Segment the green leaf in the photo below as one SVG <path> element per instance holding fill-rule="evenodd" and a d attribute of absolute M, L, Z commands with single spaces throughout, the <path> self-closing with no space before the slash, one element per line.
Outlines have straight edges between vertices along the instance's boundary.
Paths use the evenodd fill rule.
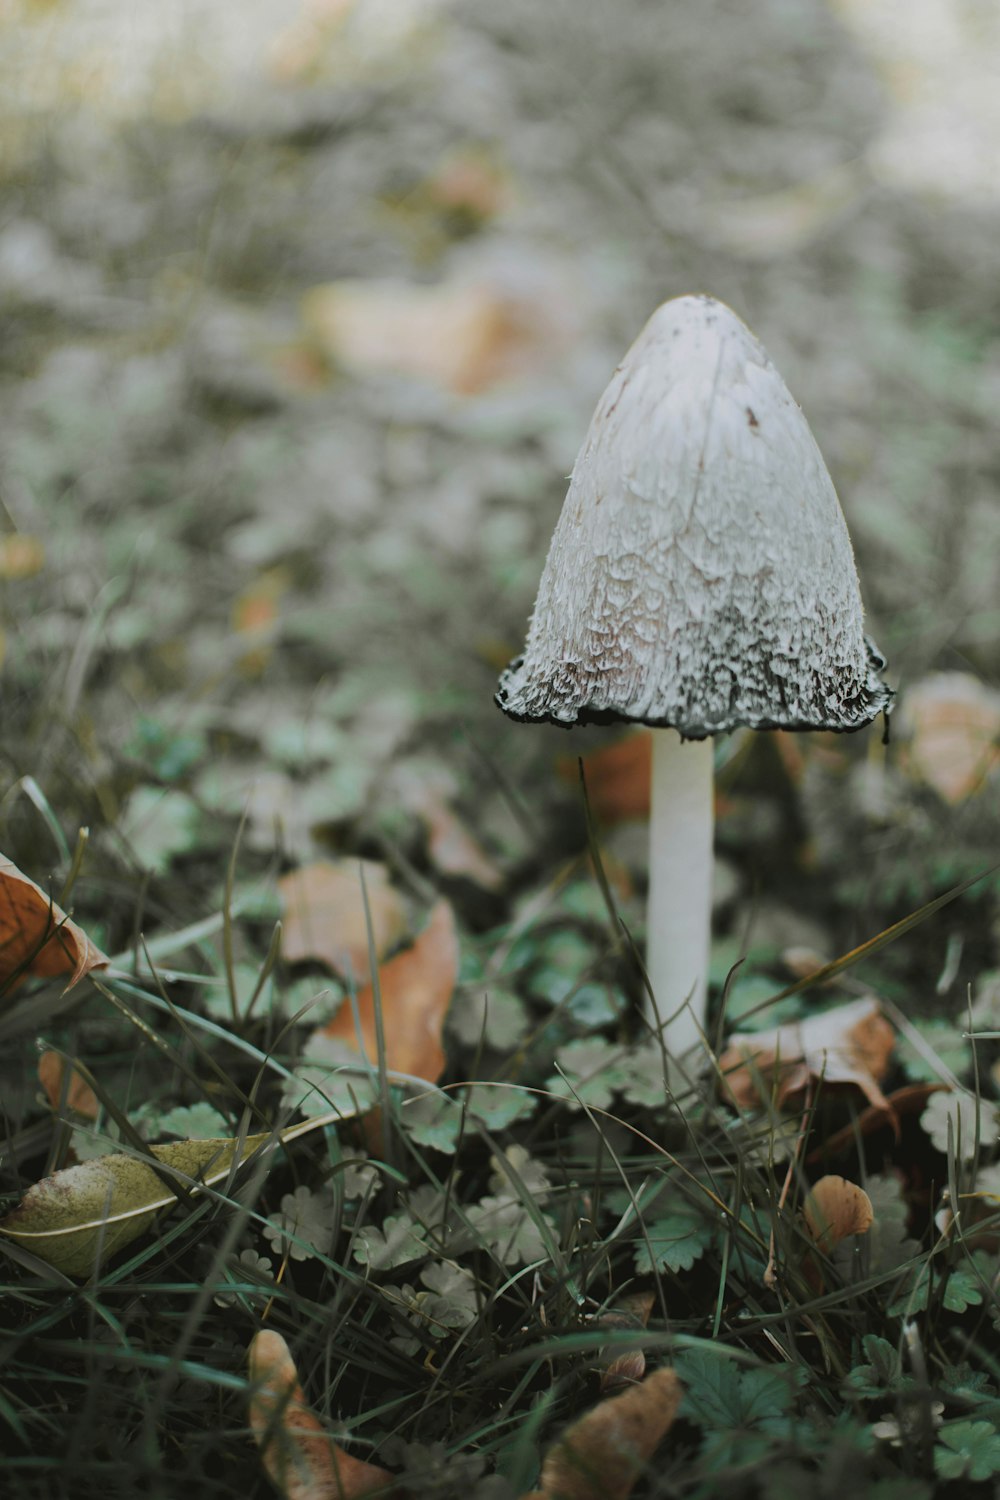
<path fill-rule="evenodd" d="M 946 1069 L 963 1079 L 971 1072 L 973 1060 L 971 1044 L 963 1035 L 963 1030 L 943 1018 L 917 1018 L 912 1023 L 931 1052 L 940 1058 Z M 897 1043 L 897 1055 L 909 1079 L 915 1082 L 941 1082 L 942 1074 L 906 1036 L 900 1036 Z"/>
<path fill-rule="evenodd" d="M 907 1238 L 908 1208 L 903 1195 L 903 1183 L 901 1178 L 892 1172 L 868 1177 L 865 1187 L 872 1205 L 874 1221 L 866 1237 L 866 1250 L 870 1274 L 895 1271 L 916 1251 L 916 1243 Z"/>
<path fill-rule="evenodd" d="M 915 1277 L 911 1277 L 905 1293 L 894 1300 L 888 1309 L 888 1316 L 909 1317 L 916 1312 L 926 1310 L 932 1290 L 944 1308 L 957 1313 L 964 1312 L 968 1307 L 981 1305 L 983 1301 L 982 1277 L 969 1267 L 961 1266 L 946 1272 L 943 1267 L 935 1267 L 936 1274 L 932 1277 L 931 1262 L 924 1262 Z"/>
<path fill-rule="evenodd" d="M 268 1223 L 262 1232 L 276 1254 L 282 1256 L 287 1253 L 293 1260 L 306 1261 L 318 1254 L 327 1255 L 332 1247 L 335 1224 L 335 1202 L 333 1193 L 328 1188 L 315 1193 L 302 1184 L 291 1193 L 282 1196 L 280 1213 L 269 1217 Z"/>
<path fill-rule="evenodd" d="M 989 1148 L 998 1140 L 996 1105 L 978 1099 L 970 1093 L 939 1091 L 930 1097 L 921 1115 L 920 1122 L 922 1127 L 930 1136 L 935 1146 L 943 1153 L 949 1152 L 949 1132 L 952 1140 L 951 1148 L 961 1161 L 972 1159 L 977 1149 L 977 1138 L 980 1145 Z"/>
<path fill-rule="evenodd" d="M 143 1158 L 115 1152 L 55 1173 L 30 1188 L 17 1208 L 0 1221 L 0 1232 L 63 1273 L 83 1279 L 92 1274 L 99 1259 L 105 1260 L 140 1236 L 150 1225 L 158 1211 L 177 1203 L 177 1195 Z M 264 1133 L 243 1140 L 227 1139 L 184 1141 L 151 1147 L 151 1153 L 167 1170 L 165 1175 L 189 1191 L 227 1179 L 235 1161 L 241 1162 L 274 1138 Z"/>
<path fill-rule="evenodd" d="M 701 1349 L 690 1349 L 677 1354 L 674 1364 L 686 1392 L 680 1413 L 704 1429 L 702 1460 L 706 1467 L 717 1470 L 737 1461 L 741 1465 L 764 1460 L 775 1439 L 788 1439 L 792 1430 L 793 1383 L 802 1383 L 808 1376 L 803 1368 L 790 1370 L 762 1367 L 741 1369 L 731 1357 Z"/>
<path fill-rule="evenodd" d="M 381 1229 L 375 1226 L 366 1226 L 357 1232 L 352 1251 L 354 1258 L 374 1271 L 384 1271 L 426 1256 L 430 1249 L 424 1237 L 424 1231 L 408 1213 L 387 1217 Z"/>
<path fill-rule="evenodd" d="M 645 1237 L 636 1243 L 635 1258 L 636 1271 L 641 1275 L 665 1271 L 675 1272 L 690 1269 L 711 1243 L 713 1230 L 697 1207 L 681 1200 L 671 1212 L 646 1226 Z"/>
<path fill-rule="evenodd" d="M 451 1262 L 438 1261 L 430 1263 L 421 1270 L 420 1279 L 426 1290 L 417 1294 L 414 1300 L 422 1323 L 431 1337 L 439 1338 L 449 1331 L 461 1330 L 474 1322 L 478 1310 L 477 1281 L 470 1271 Z"/>
<path fill-rule="evenodd" d="M 555 1097 L 568 1099 L 571 1106 L 584 1104 L 606 1110 L 618 1094 L 640 1107 L 655 1108 L 663 1105 L 666 1091 L 662 1050 L 655 1044 L 628 1049 L 598 1037 L 574 1040 L 558 1050 L 555 1058 L 561 1072 L 548 1080 L 546 1086 Z"/>
<path fill-rule="evenodd" d="M 183 1106 L 172 1109 L 155 1119 L 155 1133 L 171 1135 L 194 1140 L 218 1139 L 229 1126 L 224 1117 L 206 1102 L 200 1102 L 192 1106 Z M 150 1119 L 150 1134 L 154 1134 L 153 1123 Z"/>
<path fill-rule="evenodd" d="M 675 1359 L 675 1366 L 686 1391 L 681 1413 L 704 1428 L 735 1431 L 764 1426 L 786 1418 L 790 1410 L 793 1393 L 786 1370 L 763 1367 L 743 1369 L 730 1357 L 700 1349 L 682 1350 Z"/>
<path fill-rule="evenodd" d="M 203 819 L 195 802 L 183 792 L 159 790 L 149 786 L 141 786 L 132 793 L 121 816 L 121 831 L 129 843 L 136 858 L 145 869 L 162 874 L 176 854 L 187 852 L 198 844 Z"/>
<path fill-rule="evenodd" d="M 475 984 L 461 990 L 452 1005 L 447 1018 L 447 1029 L 465 1047 L 475 1049 L 483 1039 L 487 1046 L 502 1052 L 511 1052 L 528 1032 L 530 1021 L 527 1007 L 515 993 L 499 985 L 486 986 L 478 979 Z"/>
<path fill-rule="evenodd" d="M 862 1348 L 868 1362 L 854 1367 L 845 1378 L 843 1383 L 847 1392 L 863 1399 L 875 1399 L 890 1391 L 899 1391 L 902 1377 L 902 1361 L 898 1349 L 886 1340 L 870 1333 L 862 1338 Z"/>
<path fill-rule="evenodd" d="M 424 1095 L 403 1104 L 401 1111 L 401 1123 L 411 1139 L 418 1144 L 452 1154 L 458 1148 L 463 1120 L 462 1100 L 466 1101 L 466 1112 L 494 1132 L 503 1130 L 515 1120 L 530 1116 L 538 1106 L 535 1096 L 518 1088 L 497 1084 L 479 1083 L 450 1095 Z"/>
<path fill-rule="evenodd" d="M 480 1238 L 485 1248 L 489 1249 L 504 1265 L 515 1266 L 549 1258 L 542 1234 L 529 1211 L 514 1197 L 497 1195 L 484 1197 L 479 1204 L 471 1207 L 465 1212 L 468 1223 Z M 554 1226 L 548 1216 L 543 1216 L 555 1233 Z"/>
<path fill-rule="evenodd" d="M 283 1108 L 299 1111 L 308 1118 L 335 1112 L 345 1119 L 364 1113 L 378 1103 L 378 1082 L 360 1070 L 361 1059 L 355 1049 L 318 1031 L 312 1036 L 303 1051 L 302 1058 L 285 1084 L 282 1097 Z"/>
<path fill-rule="evenodd" d="M 967 1477 L 974 1481 L 984 1481 L 1000 1471 L 1000 1435 L 991 1423 L 977 1420 L 966 1420 L 945 1424 L 937 1434 L 938 1442 L 934 1452 L 935 1470 L 943 1478 L 949 1480 Z"/>

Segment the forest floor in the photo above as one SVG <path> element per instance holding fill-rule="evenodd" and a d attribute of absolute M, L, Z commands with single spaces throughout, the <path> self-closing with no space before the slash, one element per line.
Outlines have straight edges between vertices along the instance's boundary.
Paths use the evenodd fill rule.
<path fill-rule="evenodd" d="M 886 3 L 708 0 L 307 5 L 186 5 L 158 29 L 90 0 L 24 4 L 0 9 L 0 703 L 0 850 L 46 893 L 38 907 L 3 869 L 2 1188 L 8 1212 L 45 1178 L 34 1242 L 1 1225 L 0 1466 L 10 1496 L 266 1494 L 281 1485 L 282 1416 L 248 1418 L 247 1349 L 262 1330 L 284 1338 L 324 1431 L 385 1474 L 309 1480 L 308 1499 L 371 1488 L 506 1500 L 538 1487 L 539 1462 L 568 1422 L 623 1389 L 649 1393 L 648 1448 L 673 1423 L 642 1492 L 666 1496 L 907 1496 L 991 1494 L 1000 1470 L 997 1261 L 1000 773 L 1000 440 L 1000 225 L 989 20 L 922 0 L 899 35 Z M 645 736 L 512 725 L 493 706 L 498 670 L 518 652 L 568 475 L 597 397 L 652 308 L 689 291 L 722 298 L 760 335 L 807 416 L 838 487 L 854 544 L 870 628 L 897 693 L 892 736 L 732 734 L 717 745 L 717 848 L 710 1037 L 764 1033 L 754 1067 L 665 1103 L 663 1053 L 641 1017 L 649 750 Z M 51 894 L 109 962 L 64 994 L 59 964 L 20 984 Z M 59 1211 L 60 1169 L 104 1158 L 140 1170 Z M 805 1021 L 792 1070 L 765 1067 L 768 1027 Z M 872 1227 L 829 1229 L 861 1193 Z M 642 1370 L 675 1369 L 686 1395 L 652 1385 Z M 820 967 L 871 943 L 847 968 L 811 982 Z M 546 1494 L 591 1495 L 548 1474 Z M 624 1438 L 601 1437 L 620 1469 Z M 108 1239 L 112 1199 L 126 1228 Z"/>

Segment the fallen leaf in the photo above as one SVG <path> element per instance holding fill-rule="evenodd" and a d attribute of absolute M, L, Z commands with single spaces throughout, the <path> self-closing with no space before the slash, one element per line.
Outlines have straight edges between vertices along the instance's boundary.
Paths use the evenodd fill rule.
<path fill-rule="evenodd" d="M 450 903 L 443 898 L 434 905 L 428 923 L 413 944 L 380 966 L 379 981 L 387 1068 L 413 1074 L 434 1083 L 445 1068 L 445 1055 L 441 1040 L 445 1017 L 458 979 L 459 951 L 454 915 Z M 375 987 L 370 983 L 356 995 L 362 1050 L 370 1062 L 377 1063 Z M 356 1048 L 359 1040 L 352 1007 L 345 1004 L 322 1030 L 322 1034 Z"/>
<path fill-rule="evenodd" d="M 872 1205 L 867 1193 L 858 1185 L 840 1176 L 828 1175 L 814 1183 L 803 1203 L 803 1215 L 810 1234 L 818 1247 L 826 1255 L 842 1240 L 849 1235 L 866 1233 L 872 1225 L 874 1217 Z"/>
<path fill-rule="evenodd" d="M 292 582 L 289 570 L 282 565 L 264 570 L 237 598 L 232 609 L 232 628 L 237 635 L 246 639 L 248 647 L 238 660 L 239 669 L 247 676 L 260 676 L 266 668 L 271 658 L 277 633 L 280 601 Z"/>
<path fill-rule="evenodd" d="M 302 298 L 302 319 L 315 344 L 335 363 L 360 374 L 389 373 L 424 379 L 460 395 L 474 394 L 547 361 L 561 338 L 557 319 L 543 297 L 516 293 L 484 282 L 462 281 L 426 286 L 390 281 L 343 280 L 314 288 Z"/>
<path fill-rule="evenodd" d="M 824 1084 L 847 1084 L 857 1086 L 873 1106 L 891 1114 L 891 1107 L 878 1085 L 886 1075 L 896 1036 L 875 1000 L 859 999 L 804 1021 L 785 1024 L 772 1030 L 731 1035 L 718 1063 L 724 1078 L 725 1088 L 739 1108 L 753 1108 L 770 1101 L 779 1107 L 792 1095 L 823 1079 Z M 767 1096 L 762 1099 L 758 1078 Z"/>
<path fill-rule="evenodd" d="M 318 861 L 285 875 L 277 883 L 283 909 L 282 952 L 289 964 L 314 958 L 354 983 L 365 983 L 371 975 L 365 903 L 366 895 L 376 955 L 380 958 L 406 931 L 406 910 L 401 896 L 390 884 L 385 867 L 372 861 Z"/>
<path fill-rule="evenodd" d="M 914 778 L 927 784 L 947 803 L 954 806 L 980 790 L 1000 762 L 1000 694 L 965 672 L 933 673 L 905 692 L 900 709 L 901 731 L 909 736 L 900 760 Z"/>
<path fill-rule="evenodd" d="M 63 1273 L 83 1279 L 92 1274 L 99 1260 L 106 1260 L 144 1233 L 160 1210 L 177 1202 L 177 1195 L 144 1159 L 116 1152 L 61 1170 L 33 1185 L 13 1211 L 0 1220 L 0 1232 Z M 211 1185 L 227 1178 L 235 1161 L 244 1162 L 253 1152 L 275 1138 L 266 1133 L 246 1138 L 184 1141 L 150 1147 L 151 1154 L 178 1179 L 180 1186 L 196 1193 L 198 1184 Z"/>
<path fill-rule="evenodd" d="M 448 154 L 429 177 L 418 187 L 416 196 L 427 200 L 433 206 L 459 216 L 474 226 L 479 226 L 498 216 L 509 206 L 511 199 L 511 183 L 507 174 L 492 155 L 485 148 L 472 146 L 461 148 Z"/>
<path fill-rule="evenodd" d="M 805 1159 L 811 1165 L 836 1155 L 840 1152 L 855 1147 L 859 1136 L 866 1136 L 893 1124 L 904 1116 L 921 1112 L 932 1093 L 948 1090 L 944 1083 L 918 1083 L 903 1086 L 885 1097 L 889 1110 L 888 1119 L 885 1107 L 868 1105 L 855 1119 L 822 1141 Z"/>
<path fill-rule="evenodd" d="M 429 857 L 441 875 L 467 879 L 486 891 L 496 891 L 503 883 L 503 874 L 458 817 L 450 802 L 457 792 L 456 778 L 437 767 L 418 762 L 397 767 L 391 788 L 398 802 L 413 814 L 426 829 Z"/>
<path fill-rule="evenodd" d="M 45 546 L 39 538 L 23 533 L 13 533 L 0 538 L 0 579 L 15 581 L 32 577 L 41 571 L 45 563 Z"/>
<path fill-rule="evenodd" d="M 315 1412 L 307 1404 L 288 1345 L 279 1333 L 266 1329 L 257 1333 L 250 1344 L 248 1357 L 251 1388 L 248 1419 L 267 1474 L 285 1500 L 355 1500 L 375 1493 L 390 1494 L 395 1480 L 389 1472 L 351 1456 L 336 1444 Z"/>
<path fill-rule="evenodd" d="M 107 967 L 109 960 L 86 935 L 37 884 L 21 873 L 11 861 L 0 855 L 0 984 L 11 988 L 27 975 L 46 977 L 70 975 L 64 994 L 93 969 Z"/>
<path fill-rule="evenodd" d="M 765 261 L 800 250 L 825 233 L 856 208 L 866 189 L 868 180 L 864 163 L 856 159 L 827 168 L 813 177 L 772 193 L 705 204 L 700 215 L 700 225 L 705 237 L 741 259 Z"/>
<path fill-rule="evenodd" d="M 642 1381 L 646 1367 L 645 1352 L 640 1348 L 621 1352 L 606 1359 L 601 1370 L 600 1387 L 603 1395 L 616 1394 L 624 1388 L 630 1388 Z M 619 1305 L 600 1316 L 596 1321 L 600 1327 L 623 1330 L 639 1330 L 647 1326 L 655 1299 L 652 1292 L 640 1292 L 627 1297 Z"/>
<path fill-rule="evenodd" d="M 570 1427 L 547 1453 L 542 1464 L 540 1489 L 532 1493 L 532 1500 L 625 1500 L 674 1420 L 684 1391 L 674 1370 L 662 1367 L 628 1390 L 597 1405 Z"/>
<path fill-rule="evenodd" d="M 641 819 L 649 816 L 652 742 L 650 731 L 641 731 L 627 736 L 582 758 L 589 805 L 595 818 L 605 826 L 630 819 Z M 579 785 L 579 760 L 569 755 L 558 758 L 557 770 L 563 780 L 574 785 Z"/>
<path fill-rule="evenodd" d="M 64 1109 L 86 1119 L 95 1120 L 99 1113 L 99 1103 L 91 1087 L 73 1065 L 69 1065 L 62 1054 L 47 1048 L 40 1056 L 38 1067 L 38 1076 L 52 1110 L 57 1113 Z M 70 1078 L 66 1081 L 67 1066 Z"/>

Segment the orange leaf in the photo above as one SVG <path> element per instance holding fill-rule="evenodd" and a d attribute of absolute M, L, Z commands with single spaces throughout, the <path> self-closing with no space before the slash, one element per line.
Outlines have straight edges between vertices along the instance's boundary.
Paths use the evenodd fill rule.
<path fill-rule="evenodd" d="M 249 1350 L 249 1366 L 252 1385 L 249 1418 L 251 1429 L 260 1448 L 263 1466 L 284 1500 L 356 1500 L 375 1493 L 390 1494 L 394 1477 L 383 1469 L 354 1458 L 339 1447 L 327 1433 L 319 1417 L 306 1403 L 292 1356 L 283 1337 L 270 1329 L 256 1333 Z"/>
<path fill-rule="evenodd" d="M 109 960 L 65 914 L 40 887 L 19 871 L 11 861 L 0 855 L 0 984 L 17 983 L 26 975 L 45 977 L 70 976 L 64 993 L 94 968 L 107 967 Z"/>
<path fill-rule="evenodd" d="M 402 937 L 406 926 L 406 910 L 401 896 L 389 883 L 386 867 L 372 861 L 319 861 L 285 875 L 277 883 L 283 907 L 282 952 L 288 963 L 314 959 L 359 984 L 371 978 L 365 907 L 366 892 L 376 954 L 379 958 Z M 364 894 L 360 873 L 364 874 Z"/>
<path fill-rule="evenodd" d="M 725 1087 L 739 1108 L 754 1108 L 762 1102 L 758 1078 L 779 1107 L 793 1094 L 822 1079 L 825 1084 L 850 1084 L 859 1088 L 872 1105 L 891 1114 L 891 1107 L 877 1084 L 886 1076 L 895 1040 L 893 1029 L 882 1015 L 877 1001 L 862 999 L 838 1007 L 819 1016 L 756 1033 L 733 1034 L 718 1061 L 725 1078 Z"/>
<path fill-rule="evenodd" d="M 73 1065 L 70 1069 L 68 1082 L 64 1082 L 67 1069 L 66 1059 L 59 1053 L 47 1048 L 40 1056 L 38 1067 L 38 1076 L 52 1110 L 57 1113 L 62 1107 L 89 1120 L 95 1120 L 99 1113 L 99 1103 L 92 1089 Z"/>
<path fill-rule="evenodd" d="M 980 790 L 1000 760 L 1000 695 L 965 672 L 932 673 L 907 691 L 902 701 L 901 720 L 910 737 L 903 760 L 913 776 L 931 786 L 945 802 L 954 805 Z"/>
<path fill-rule="evenodd" d="M 45 546 L 39 538 L 25 533 L 13 533 L 0 538 L 0 579 L 12 581 L 34 577 L 45 565 Z"/>
<path fill-rule="evenodd" d="M 444 1072 L 445 1056 L 441 1040 L 444 1021 L 458 977 L 459 949 L 453 910 L 447 900 L 441 898 L 432 909 L 429 923 L 410 948 L 397 954 L 380 967 L 379 980 L 387 1063 L 389 1069 L 410 1073 L 433 1082 Z M 357 994 L 357 1002 L 364 1054 L 374 1063 L 377 1059 L 374 986 L 369 984 Z M 345 1005 L 323 1029 L 323 1034 L 356 1047 L 358 1043 L 352 1008 Z"/>
<path fill-rule="evenodd" d="M 803 1213 L 809 1232 L 821 1251 L 828 1254 L 838 1242 L 850 1235 L 865 1233 L 870 1229 L 874 1219 L 872 1204 L 866 1192 L 858 1185 L 840 1176 L 827 1175 L 817 1181 L 812 1187 L 803 1204 Z"/>
<path fill-rule="evenodd" d="M 649 731 L 639 731 L 583 757 L 583 764 L 589 803 L 594 816 L 605 826 L 629 819 L 641 819 L 649 816 L 652 742 Z M 557 764 L 560 776 L 569 783 L 577 784 L 579 779 L 578 760 L 570 756 L 561 756 Z"/>
<path fill-rule="evenodd" d="M 684 1391 L 674 1370 L 662 1367 L 640 1383 L 594 1407 L 564 1433 L 543 1459 L 539 1490 L 533 1493 L 548 1500 L 625 1500 L 674 1420 Z"/>
<path fill-rule="evenodd" d="M 332 361 L 358 373 L 391 373 L 424 379 L 458 394 L 473 394 L 551 360 L 555 351 L 566 342 L 557 299 L 547 291 L 515 293 L 490 283 L 488 274 L 482 282 L 456 281 L 429 287 L 396 281 L 345 280 L 314 287 L 302 301 L 302 320 L 313 341 Z"/>

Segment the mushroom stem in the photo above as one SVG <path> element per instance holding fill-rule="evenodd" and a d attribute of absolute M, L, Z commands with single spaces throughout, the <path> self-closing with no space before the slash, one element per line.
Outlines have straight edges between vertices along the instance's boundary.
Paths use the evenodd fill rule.
<path fill-rule="evenodd" d="M 655 1004 L 655 1018 L 664 1023 L 663 1038 L 670 1057 L 680 1060 L 699 1044 L 705 1023 L 712 895 L 713 841 L 713 740 L 683 741 L 673 729 L 654 729 L 653 742 L 650 836 L 650 870 L 647 921 L 647 970 Z"/>

